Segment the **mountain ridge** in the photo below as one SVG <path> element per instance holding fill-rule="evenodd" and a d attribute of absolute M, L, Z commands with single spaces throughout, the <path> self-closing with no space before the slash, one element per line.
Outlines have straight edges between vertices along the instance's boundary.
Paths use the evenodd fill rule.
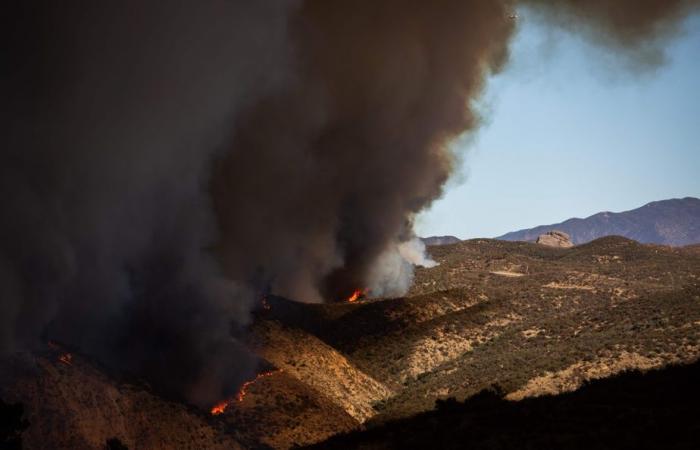
<path fill-rule="evenodd" d="M 632 210 L 620 212 L 603 211 L 584 218 L 571 218 L 555 224 L 543 225 L 511 232 L 498 237 L 495 239 L 509 241 L 535 241 L 539 235 L 553 230 L 562 231 L 570 235 L 574 244 L 579 245 L 605 236 L 618 235 L 644 243 L 677 246 L 682 246 L 700 243 L 700 199 L 693 197 L 685 197 L 680 199 L 670 199 L 651 202 Z"/>

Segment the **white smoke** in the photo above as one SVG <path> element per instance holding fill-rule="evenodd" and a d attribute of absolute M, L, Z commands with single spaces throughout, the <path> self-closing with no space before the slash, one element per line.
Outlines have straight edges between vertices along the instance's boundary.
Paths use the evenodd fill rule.
<path fill-rule="evenodd" d="M 400 243 L 398 246 L 398 252 L 405 260 L 416 266 L 430 268 L 440 265 L 436 261 L 432 260 L 426 252 L 426 247 L 424 243 L 421 239 L 414 237 L 412 240 Z"/>
<path fill-rule="evenodd" d="M 399 297 L 404 295 L 410 290 L 414 277 L 414 267 L 432 268 L 438 265 L 426 252 L 425 243 L 415 236 L 412 240 L 396 243 L 384 251 L 374 264 L 369 277 L 369 293 L 371 297 Z"/>

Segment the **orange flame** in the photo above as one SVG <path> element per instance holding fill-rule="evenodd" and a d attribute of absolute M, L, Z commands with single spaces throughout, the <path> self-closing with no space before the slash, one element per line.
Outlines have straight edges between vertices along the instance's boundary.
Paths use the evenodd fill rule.
<path fill-rule="evenodd" d="M 225 400 L 221 402 L 212 407 L 211 412 L 212 415 L 217 415 L 221 414 L 225 411 L 229 404 L 229 400 Z"/>
<path fill-rule="evenodd" d="M 265 372 L 259 374 L 253 379 L 245 382 L 241 387 L 235 398 L 236 399 L 224 400 L 216 404 L 210 411 L 212 415 L 219 415 L 225 412 L 226 409 L 234 402 L 242 402 L 246 396 L 248 388 L 254 384 L 261 379 L 282 371 L 283 370 L 279 369 Z"/>
<path fill-rule="evenodd" d="M 364 297 L 366 293 L 366 290 L 360 289 L 356 289 L 353 293 L 348 299 L 347 301 L 350 302 L 354 302 Z"/>
<path fill-rule="evenodd" d="M 59 356 L 59 361 L 67 365 L 72 365 L 72 354 L 70 353 L 65 353 Z"/>
<path fill-rule="evenodd" d="M 72 354 L 68 352 L 64 352 L 58 356 L 58 361 L 64 364 L 68 365 L 72 365 L 72 358 L 73 358 Z M 50 349 L 54 351 L 61 351 L 62 349 L 60 345 L 50 340 L 46 342 Z"/>

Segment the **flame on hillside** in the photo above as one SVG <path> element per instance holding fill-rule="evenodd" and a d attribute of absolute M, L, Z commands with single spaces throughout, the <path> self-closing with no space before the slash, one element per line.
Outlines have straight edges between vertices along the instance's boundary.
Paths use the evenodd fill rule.
<path fill-rule="evenodd" d="M 225 411 L 228 406 L 230 402 L 228 399 L 217 404 L 213 407 L 212 406 L 211 413 L 213 415 L 217 415 L 221 414 Z"/>
<path fill-rule="evenodd" d="M 58 358 L 58 361 L 64 364 L 68 365 L 72 365 L 72 359 L 73 357 L 71 353 L 67 352 L 62 352 Z M 63 351 L 62 347 L 58 344 L 50 340 L 46 343 L 50 349 L 54 351 Z"/>
<path fill-rule="evenodd" d="M 250 387 L 261 379 L 268 377 L 278 372 L 283 371 L 280 369 L 264 372 L 259 374 L 253 379 L 245 382 L 241 387 L 236 395 L 234 399 L 223 400 L 212 407 L 210 411 L 211 415 L 219 415 L 225 412 L 225 411 L 232 403 L 237 402 L 242 402 L 246 396 Z"/>
<path fill-rule="evenodd" d="M 349 302 L 354 302 L 360 299 L 365 297 L 367 290 L 365 289 L 356 289 L 352 294 L 347 300 Z"/>

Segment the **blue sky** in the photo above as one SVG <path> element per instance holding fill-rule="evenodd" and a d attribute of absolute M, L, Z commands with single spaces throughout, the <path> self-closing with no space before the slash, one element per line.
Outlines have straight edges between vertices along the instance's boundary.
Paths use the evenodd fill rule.
<path fill-rule="evenodd" d="M 673 40 L 667 48 L 667 64 L 640 73 L 629 70 L 619 55 L 590 45 L 575 36 L 544 27 L 521 15 L 519 32 L 513 44 L 511 62 L 504 72 L 493 78 L 479 106 L 487 122 L 476 134 L 456 144 L 456 151 L 463 156 L 461 168 L 447 187 L 445 196 L 417 219 L 417 233 L 423 236 L 449 234 L 464 238 L 497 236 L 509 231 L 562 221 L 570 217 L 585 217 L 600 211 L 621 211 L 635 208 L 651 201 L 689 196 L 700 197 L 700 15 L 685 21 L 683 35 Z"/>

